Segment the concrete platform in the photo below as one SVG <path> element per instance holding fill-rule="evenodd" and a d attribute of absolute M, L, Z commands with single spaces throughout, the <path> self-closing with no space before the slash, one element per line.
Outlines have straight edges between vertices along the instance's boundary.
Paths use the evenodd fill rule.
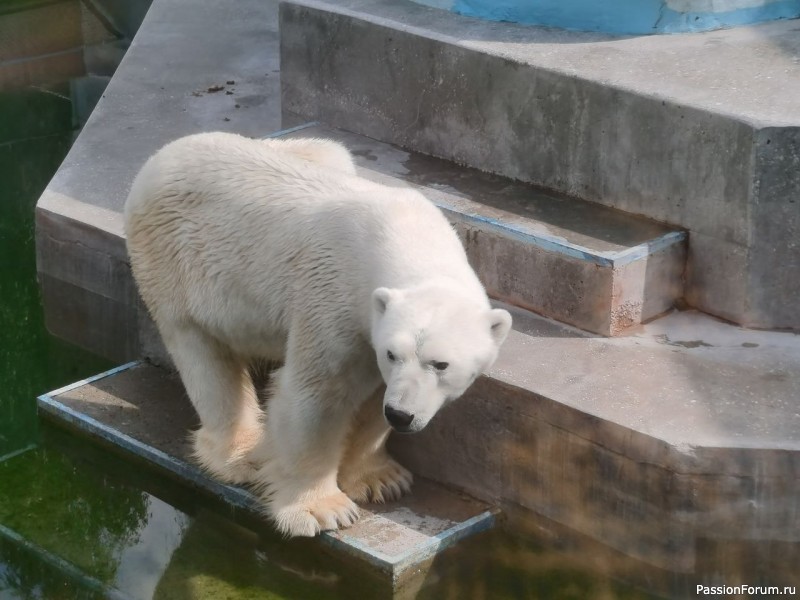
<path fill-rule="evenodd" d="M 601 335 L 615 335 L 670 310 L 683 295 L 683 276 L 686 253 L 686 233 L 596 204 L 559 195 L 528 185 L 402 149 L 366 137 L 312 124 L 287 133 L 285 137 L 322 137 L 340 140 L 355 155 L 360 175 L 389 186 L 414 186 L 442 209 L 458 231 L 472 265 L 492 297 Z"/>
<path fill-rule="evenodd" d="M 686 297 L 691 306 L 750 327 L 800 329 L 800 246 L 796 243 L 800 222 L 800 102 L 800 21 L 794 20 L 714 32 L 663 36 L 616 37 L 489 22 L 393 0 L 303 0 L 281 4 L 281 64 L 282 108 L 285 114 L 328 123 L 370 137 L 651 218 L 690 231 Z"/>
<path fill-rule="evenodd" d="M 112 446 L 115 450 L 166 472 L 183 484 L 223 501 L 233 509 L 254 518 L 264 520 L 258 499 L 245 489 L 217 482 L 192 463 L 188 432 L 198 426 L 196 415 L 177 376 L 147 364 L 130 363 L 113 370 L 43 395 L 38 400 L 40 414 L 62 426 L 77 430 Z M 440 485 L 424 480 L 415 482 L 412 495 L 398 502 L 363 506 L 361 520 L 349 529 L 321 534 L 321 542 L 335 553 L 348 555 L 381 577 L 395 589 L 400 589 L 425 570 L 439 553 L 463 538 L 493 527 L 499 511 L 482 502 L 447 490 Z"/>

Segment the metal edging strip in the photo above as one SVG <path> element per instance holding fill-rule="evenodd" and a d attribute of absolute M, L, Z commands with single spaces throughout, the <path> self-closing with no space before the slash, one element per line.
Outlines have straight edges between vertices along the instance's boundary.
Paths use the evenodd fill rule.
<path fill-rule="evenodd" d="M 320 125 L 320 123 L 315 121 L 307 123 L 268 134 L 260 139 L 267 139 L 276 138 L 309 128 L 314 127 Z"/>

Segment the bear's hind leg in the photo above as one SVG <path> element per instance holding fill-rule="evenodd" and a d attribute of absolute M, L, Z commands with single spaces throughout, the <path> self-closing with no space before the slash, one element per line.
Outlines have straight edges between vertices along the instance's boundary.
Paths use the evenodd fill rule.
<path fill-rule="evenodd" d="M 391 458 L 386 450 L 385 445 L 391 430 L 383 416 L 382 387 L 364 402 L 356 415 L 347 441 L 346 450 L 339 469 L 338 480 L 340 488 L 354 501 L 381 503 L 396 500 L 410 492 L 413 479 L 412 473 Z"/>
<path fill-rule="evenodd" d="M 263 436 L 261 413 L 252 381 L 246 363 L 194 325 L 160 327 L 165 344 L 175 363 L 188 395 L 200 418 L 201 426 L 194 434 L 194 454 L 199 463 L 220 479 L 233 483 L 242 483 L 253 480 L 260 465 L 253 463 L 249 454 Z"/>

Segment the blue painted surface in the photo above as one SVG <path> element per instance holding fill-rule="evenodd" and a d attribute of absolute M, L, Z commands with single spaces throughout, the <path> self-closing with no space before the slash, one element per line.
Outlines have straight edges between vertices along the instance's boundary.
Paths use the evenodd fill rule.
<path fill-rule="evenodd" d="M 618 34 L 637 34 L 674 33 L 705 31 L 773 20 L 800 17 L 800 0 L 779 0 L 770 2 L 764 1 L 753 7 L 711 11 L 682 11 L 671 9 L 664 0 L 615 0 L 607 2 L 599 2 L 595 0 L 452 0 L 448 2 L 441 0 L 414 0 L 419 3 L 440 8 L 446 8 L 463 15 L 496 21 L 502 21 L 549 26 L 572 30 L 604 32 Z"/>
<path fill-rule="evenodd" d="M 659 23 L 657 32 L 672 33 L 703 31 L 732 27 L 774 20 L 800 17 L 800 0 L 782 0 L 782 1 L 760 6 L 719 13 L 709 13 L 691 12 L 681 13 L 673 11 L 667 11 Z"/>

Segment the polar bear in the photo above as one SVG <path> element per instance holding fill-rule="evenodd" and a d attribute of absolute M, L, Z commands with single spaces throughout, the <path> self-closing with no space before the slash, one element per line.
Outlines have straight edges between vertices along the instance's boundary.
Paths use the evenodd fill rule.
<path fill-rule="evenodd" d="M 442 213 L 416 190 L 384 186 L 357 176 L 350 153 L 336 141 L 316 139 L 256 140 L 228 133 L 205 133 L 173 141 L 149 159 L 135 180 L 125 206 L 125 228 L 133 275 L 202 423 L 193 440 L 196 457 L 212 474 L 228 482 L 253 484 L 262 496 L 267 513 L 286 536 L 308 536 L 354 523 L 359 513 L 355 502 L 392 500 L 409 491 L 412 475 L 387 455 L 384 444 L 391 430 L 407 433 L 421 431 L 442 406 L 460 396 L 495 359 L 512 323 L 508 311 L 492 308 L 458 238 Z M 262 414 L 247 367 L 256 359 L 283 362 L 274 375 L 270 397 Z"/>

